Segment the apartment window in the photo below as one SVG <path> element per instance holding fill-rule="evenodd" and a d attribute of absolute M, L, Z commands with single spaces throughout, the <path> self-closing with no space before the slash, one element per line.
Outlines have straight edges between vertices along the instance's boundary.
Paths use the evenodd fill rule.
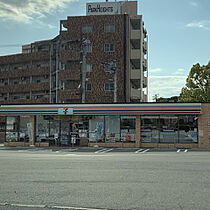
<path fill-rule="evenodd" d="M 104 27 L 104 32 L 115 32 L 115 24 L 105 24 Z"/>
<path fill-rule="evenodd" d="M 83 25 L 82 28 L 82 32 L 84 33 L 88 33 L 92 32 L 92 25 Z"/>
<path fill-rule="evenodd" d="M 84 51 L 87 52 L 92 52 L 92 43 L 87 43 L 84 47 Z"/>
<path fill-rule="evenodd" d="M 88 83 L 86 85 L 86 91 L 91 91 L 91 85 L 92 84 Z"/>
<path fill-rule="evenodd" d="M 14 85 L 19 84 L 21 82 L 17 81 L 14 81 Z"/>
<path fill-rule="evenodd" d="M 86 64 L 86 72 L 92 72 L 92 64 Z"/>
<path fill-rule="evenodd" d="M 20 96 L 14 96 L 13 99 L 15 100 L 20 99 Z"/>
<path fill-rule="evenodd" d="M 105 52 L 114 52 L 115 51 L 115 47 L 114 44 L 110 43 L 108 43 L 104 45 L 104 48 Z"/>
<path fill-rule="evenodd" d="M 114 83 L 105 83 L 105 91 L 113 91 L 114 89 Z"/>
<path fill-rule="evenodd" d="M 59 62 L 59 66 L 60 70 L 65 70 L 66 68 L 66 67 L 65 63 Z"/>

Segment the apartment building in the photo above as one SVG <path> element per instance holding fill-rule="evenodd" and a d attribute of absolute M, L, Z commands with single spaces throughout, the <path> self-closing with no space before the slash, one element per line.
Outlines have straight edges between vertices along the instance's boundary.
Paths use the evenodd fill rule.
<path fill-rule="evenodd" d="M 0 56 L 0 104 L 43 103 L 105 103 L 146 102 L 148 96 L 147 35 L 141 15 L 137 15 L 137 1 L 107 2 L 86 3 L 86 16 L 70 16 L 65 20 L 60 20 L 60 32 L 58 36 L 51 40 L 40 41 L 22 46 L 22 53 L 13 55 L 4 56 Z"/>

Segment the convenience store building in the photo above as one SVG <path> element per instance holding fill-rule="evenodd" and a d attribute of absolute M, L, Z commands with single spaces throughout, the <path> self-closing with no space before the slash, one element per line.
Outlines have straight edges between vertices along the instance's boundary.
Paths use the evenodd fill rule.
<path fill-rule="evenodd" d="M 185 148 L 210 148 L 210 103 L 143 103 L 139 104 L 41 104 L 19 105 L 0 105 L 0 117 L 6 120 L 0 122 L 1 131 L 0 134 L 4 141 L 4 146 L 28 146 L 33 145 L 39 147 L 60 146 L 64 147 L 81 146 L 122 147 L 133 147 L 137 148 L 142 147 Z"/>

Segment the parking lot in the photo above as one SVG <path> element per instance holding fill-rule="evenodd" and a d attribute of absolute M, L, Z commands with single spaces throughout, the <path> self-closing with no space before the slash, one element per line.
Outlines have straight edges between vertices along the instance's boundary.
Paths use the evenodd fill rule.
<path fill-rule="evenodd" d="M 38 152 L 44 153 L 42 152 L 51 153 L 71 153 L 76 154 L 85 153 L 90 155 L 99 154 L 103 154 L 107 153 L 108 154 L 123 153 L 136 154 L 153 153 L 160 152 L 158 153 L 167 152 L 173 152 L 180 153 L 185 152 L 183 153 L 194 152 L 210 152 L 210 149 L 203 149 L 181 148 L 112 148 L 106 147 L 108 148 L 92 147 L 50 147 L 46 148 L 34 147 L 4 147 L 3 144 L 0 148 L 0 150 L 14 151 L 23 152 L 33 152 L 40 153 Z"/>
<path fill-rule="evenodd" d="M 210 204 L 209 200 L 210 194 L 210 152 L 193 149 L 161 149 L 141 148 L 137 149 L 121 148 L 10 148 L 0 147 L 0 164 L 1 168 L 0 172 L 1 176 L 0 181 L 0 209 L 82 209 L 86 210 L 91 209 L 210 209 Z"/>

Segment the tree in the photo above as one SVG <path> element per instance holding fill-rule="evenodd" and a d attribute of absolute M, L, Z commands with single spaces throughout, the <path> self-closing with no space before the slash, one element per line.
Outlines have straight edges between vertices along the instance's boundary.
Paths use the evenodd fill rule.
<path fill-rule="evenodd" d="M 207 65 L 200 66 L 200 64 L 198 63 L 194 65 L 193 66 L 190 71 L 189 75 L 186 81 L 186 87 L 182 88 L 179 98 L 179 102 L 210 102 L 210 60 Z"/>
<path fill-rule="evenodd" d="M 152 97 L 153 101 L 157 102 L 157 100 L 159 96 L 159 94 L 156 94 Z"/>
<path fill-rule="evenodd" d="M 178 96 L 173 96 L 169 98 L 165 98 L 163 97 L 157 98 L 156 102 L 160 102 L 165 103 L 174 102 L 172 103 L 178 102 Z"/>

